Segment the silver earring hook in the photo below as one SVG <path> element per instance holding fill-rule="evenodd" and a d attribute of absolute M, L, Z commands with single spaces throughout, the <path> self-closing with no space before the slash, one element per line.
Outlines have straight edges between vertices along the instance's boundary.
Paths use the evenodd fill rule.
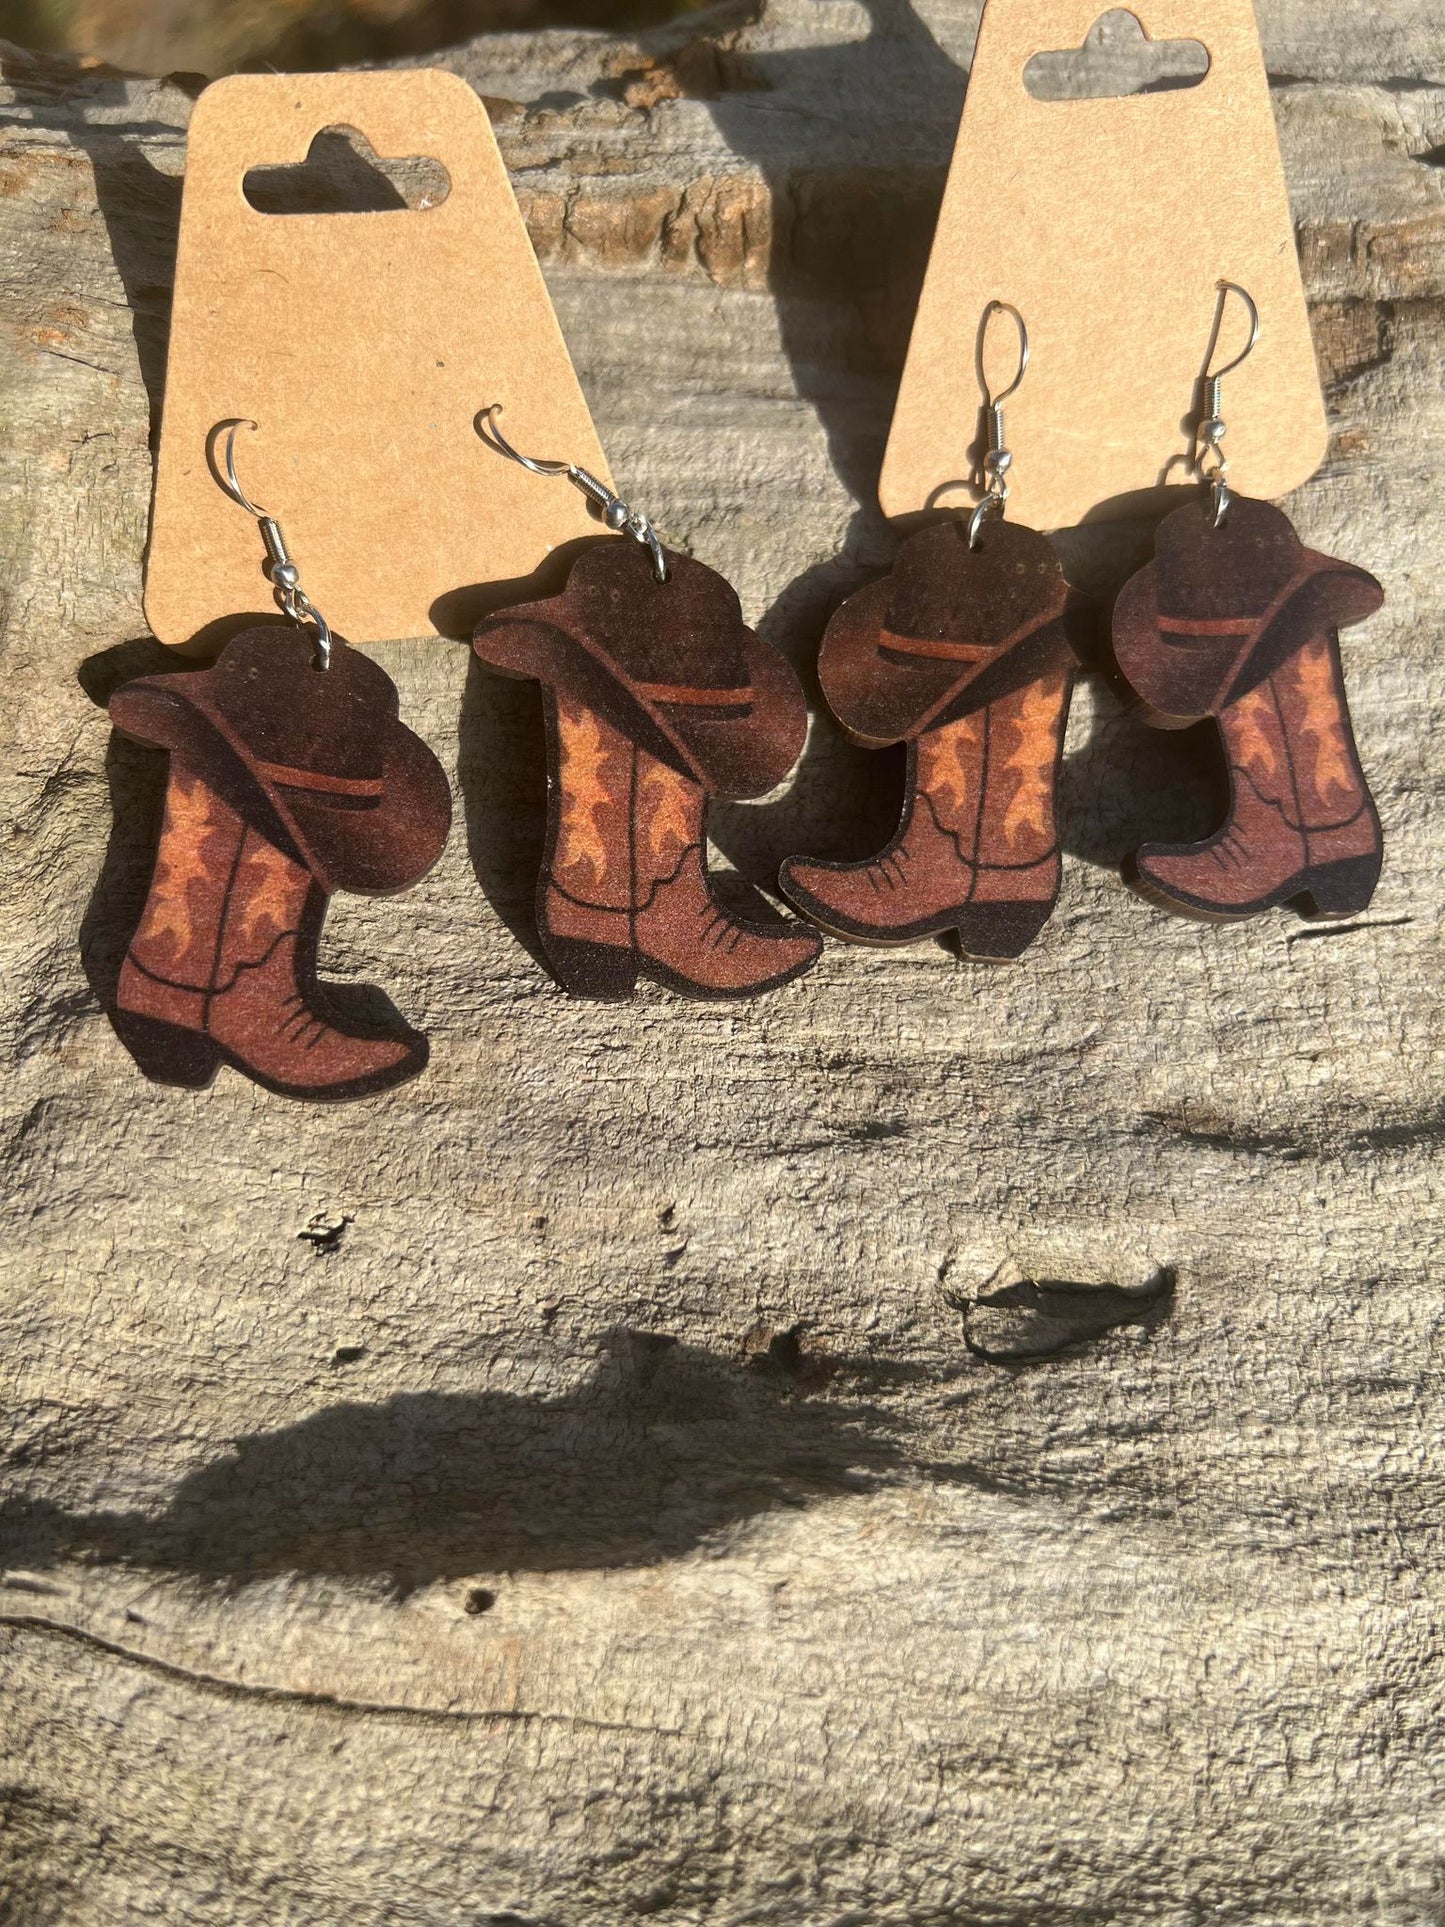
<path fill-rule="evenodd" d="M 216 477 L 228 494 L 243 508 L 259 522 L 272 519 L 267 511 L 258 507 L 249 499 L 238 480 L 235 464 L 235 441 L 237 430 L 243 426 L 255 431 L 259 427 L 254 421 L 244 418 L 237 418 L 218 424 L 212 432 L 211 446 L 222 428 L 228 430 L 224 454 L 224 475 Z"/>
<path fill-rule="evenodd" d="M 985 519 L 995 508 L 1002 516 L 1010 491 L 1009 474 L 1014 458 L 1007 446 L 1003 406 L 1019 389 L 1030 362 L 1030 343 L 1026 325 L 1020 311 L 1011 304 L 994 298 L 983 309 L 977 341 L 977 367 L 988 421 L 987 446 L 982 463 L 985 493 L 969 520 L 969 547 L 977 549 Z M 1019 337 L 1019 362 L 1012 382 L 996 396 L 990 391 L 985 364 L 988 335 L 994 317 L 1004 313 L 1014 321 Z"/>
<path fill-rule="evenodd" d="M 1031 351 L 1027 327 L 1019 310 L 1011 303 L 993 298 L 986 306 L 981 317 L 978 354 L 981 384 L 984 390 L 986 406 L 994 408 L 1011 398 L 1020 386 L 1029 366 Z M 984 362 L 989 327 L 997 314 L 1006 314 L 1015 322 L 1019 341 L 1019 360 L 1016 374 L 1009 386 L 996 396 L 990 394 Z"/>
<path fill-rule="evenodd" d="M 501 431 L 494 418 L 502 412 L 502 403 L 487 404 L 474 418 L 474 430 L 486 445 L 531 472 L 543 476 L 564 476 L 600 509 L 603 522 L 611 530 L 628 534 L 649 550 L 657 583 L 664 584 L 670 577 L 662 545 L 649 519 L 631 507 L 598 478 L 574 462 L 530 457 L 517 450 Z"/>
<path fill-rule="evenodd" d="M 493 418 L 502 412 L 502 404 L 494 403 L 480 410 L 475 420 L 476 431 L 481 439 L 488 442 L 509 459 L 536 474 L 546 476 L 581 474 L 585 472 L 566 461 L 535 458 L 524 455 L 511 444 Z"/>
<path fill-rule="evenodd" d="M 1211 362 L 1221 334 L 1229 296 L 1232 292 L 1244 302 L 1250 318 L 1250 334 L 1244 348 L 1223 368 L 1205 377 L 1212 382 L 1221 381 L 1236 370 L 1247 360 L 1257 344 L 1260 332 L 1260 317 L 1257 305 L 1252 296 L 1244 287 L 1229 280 L 1221 279 L 1217 284 L 1219 298 L 1206 366 Z"/>
<path fill-rule="evenodd" d="M 1248 359 L 1257 344 L 1261 327 L 1258 307 L 1250 293 L 1237 283 L 1223 279 L 1217 283 L 1218 299 L 1205 364 L 1205 410 L 1196 437 L 1195 470 L 1212 491 L 1214 528 L 1222 526 L 1234 498 L 1226 480 L 1229 464 L 1221 446 L 1228 428 L 1222 414 L 1222 382 Z M 1250 333 L 1244 348 L 1224 367 L 1211 373 L 1211 364 L 1218 347 L 1231 293 L 1237 295 L 1245 304 L 1250 320 Z"/>
<path fill-rule="evenodd" d="M 235 463 L 235 439 L 241 427 L 257 432 L 258 424 L 249 418 L 230 418 L 214 425 L 207 439 L 207 456 L 212 475 L 224 492 L 257 521 L 268 558 L 263 568 L 281 611 L 299 628 L 312 627 L 315 633 L 316 666 L 323 671 L 330 667 L 334 637 L 327 621 L 300 585 L 299 571 L 288 550 L 279 522 L 266 510 L 252 502 L 238 480 Z M 216 456 L 216 443 L 224 431 L 226 440 L 220 465 Z"/>

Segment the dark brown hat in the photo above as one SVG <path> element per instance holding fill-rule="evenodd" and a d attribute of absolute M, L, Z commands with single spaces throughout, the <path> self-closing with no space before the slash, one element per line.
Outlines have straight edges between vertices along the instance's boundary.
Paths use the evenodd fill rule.
<path fill-rule="evenodd" d="M 1312 636 L 1365 620 L 1382 606 L 1385 594 L 1374 577 L 1354 565 L 1306 548 L 1283 512 L 1266 502 L 1237 496 L 1217 529 L 1208 498 L 1193 501 L 1169 515 L 1157 530 L 1155 559 L 1127 582 L 1116 602 L 1113 621 L 1114 652 L 1122 674 L 1141 699 L 1160 716 L 1189 721 L 1217 711 L 1266 677 Z"/>
<path fill-rule="evenodd" d="M 967 518 L 952 518 L 924 529 L 904 541 L 890 576 L 858 592 L 838 609 L 826 631 L 819 662 L 820 680 L 832 710 L 851 735 L 871 745 L 907 741 L 1030 682 L 1062 660 L 1073 661 L 1064 624 L 1070 592 L 1055 551 L 1045 535 L 999 518 L 983 524 L 977 549 L 969 545 Z"/>
<path fill-rule="evenodd" d="M 397 689 L 379 665 L 336 638 L 328 670 L 317 669 L 311 639 L 290 626 L 272 624 L 235 636 L 211 668 L 142 678 L 119 689 L 108 704 L 115 727 L 146 744 L 185 754 L 248 819 L 267 811 L 324 890 L 382 893 L 406 887 L 426 873 L 441 854 L 450 825 L 450 793 L 444 770 L 422 740 L 398 721 Z"/>
<path fill-rule="evenodd" d="M 719 797 L 755 797 L 781 783 L 802 750 L 808 716 L 801 686 L 788 663 L 744 624 L 736 593 L 722 576 L 696 561 L 665 550 L 669 580 L 659 584 L 647 549 L 625 538 L 606 538 L 579 554 L 560 596 L 499 611 L 477 627 L 473 646 L 481 660 L 511 675 L 535 679 L 586 704 L 635 742 Z"/>

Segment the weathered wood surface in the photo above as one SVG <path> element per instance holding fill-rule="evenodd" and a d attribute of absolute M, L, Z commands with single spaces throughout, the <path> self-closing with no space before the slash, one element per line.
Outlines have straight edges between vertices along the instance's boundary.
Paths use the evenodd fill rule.
<path fill-rule="evenodd" d="M 1177 923 L 1125 894 L 1113 866 L 1144 832 L 1202 820 L 1205 761 L 1192 739 L 1149 737 L 1091 683 L 1069 734 L 1061 911 L 1023 966 L 988 971 L 926 944 L 897 954 L 831 946 L 815 975 L 751 1009 L 567 1004 L 525 948 L 542 801 L 536 701 L 441 642 L 382 650 L 411 720 L 457 772 L 463 826 L 428 884 L 393 903 L 337 902 L 327 968 L 381 985 L 434 1039 L 429 1074 L 385 1101 L 330 1113 L 272 1099 L 229 1073 L 199 1097 L 141 1084 L 96 1003 L 142 889 L 159 779 L 92 700 L 140 661 L 150 405 L 159 392 L 188 92 L 6 55 L 0 143 L 0 600 L 5 648 L 3 983 L 4 1789 L 0 1914 L 19 1923 L 731 1923 L 1434 1922 L 1445 1891 L 1441 1483 L 1439 836 L 1445 681 L 1445 31 L 1433 0 L 1391 8 L 1273 0 L 1261 10 L 1334 424 L 1329 464 L 1290 505 L 1308 539 L 1379 574 L 1390 604 L 1344 642 L 1360 738 L 1390 838 L 1382 892 L 1356 926 L 1314 932 L 1281 915 L 1227 931 Z M 453 57 L 488 97 L 618 479 L 666 530 L 738 580 L 747 611 L 808 665 L 829 606 L 891 552 L 871 497 L 908 315 L 954 127 L 976 8 L 781 0 L 754 23 L 707 15 L 641 46 L 585 36 L 498 37 Z M 889 817 L 888 782 L 822 726 L 788 794 L 721 815 L 721 847 L 754 880 L 794 849 L 861 854 Z M 1173 1297 L 977 1299 L 997 1273 L 1139 1288 L 1162 1265 L 1178 1272 Z M 1145 531 L 1076 538 L 1071 559 L 1102 587 L 1131 564 Z M 1029 1370 L 973 1356 L 964 1337 L 1004 1353 L 1083 1340 Z"/>

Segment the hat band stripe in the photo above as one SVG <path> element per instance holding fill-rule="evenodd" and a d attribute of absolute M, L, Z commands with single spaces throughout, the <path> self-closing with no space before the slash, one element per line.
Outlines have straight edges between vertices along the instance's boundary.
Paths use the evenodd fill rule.
<path fill-rule="evenodd" d="M 382 778 L 368 779 L 343 778 L 258 760 L 257 769 L 268 779 L 287 788 L 361 798 L 380 798 L 383 790 Z"/>
<path fill-rule="evenodd" d="M 934 640 L 903 636 L 885 627 L 878 629 L 875 647 L 898 654 L 911 655 L 956 662 L 966 666 L 989 664 L 1020 644 L 1048 629 L 1063 616 L 1061 608 L 1026 620 L 995 642 L 972 644 L 942 638 Z"/>
<path fill-rule="evenodd" d="M 1252 632 L 1260 619 L 1255 617 L 1230 619 L 1178 618 L 1160 615 L 1157 620 L 1157 627 L 1162 633 L 1198 636 L 1214 635 L 1227 636 L 1243 636 Z"/>
<path fill-rule="evenodd" d="M 1277 592 L 1265 609 L 1252 617 L 1231 619 L 1212 619 L 1156 616 L 1156 627 L 1161 634 L 1207 635 L 1211 634 L 1232 635 L 1245 640 L 1262 635 L 1295 595 L 1312 577 L 1316 572 L 1306 565 L 1294 573 Z"/>
<path fill-rule="evenodd" d="M 752 686 L 712 689 L 640 682 L 635 682 L 633 687 L 641 698 L 658 702 L 706 707 L 732 707 L 749 704 L 754 700 Z"/>

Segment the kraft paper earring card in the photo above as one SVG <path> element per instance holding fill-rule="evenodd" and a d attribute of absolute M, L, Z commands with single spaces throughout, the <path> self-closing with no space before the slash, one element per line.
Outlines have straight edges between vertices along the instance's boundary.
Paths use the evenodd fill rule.
<path fill-rule="evenodd" d="M 1200 42 L 1208 61 L 1203 77 L 1124 97 L 1039 99 L 1030 90 L 1031 62 L 1082 46 L 1100 14 L 1098 0 L 987 0 L 959 132 L 879 484 L 883 510 L 892 517 L 975 501 L 979 399 L 973 321 L 991 299 L 1012 303 L 1027 316 L 1034 357 L 1030 380 L 1010 407 L 1009 433 L 1016 448 L 1048 448 L 1048 459 L 1020 465 L 1009 512 L 1044 530 L 1155 506 L 1166 483 L 1186 481 L 1194 426 L 1180 400 L 1198 392 L 1202 351 L 1221 278 L 1247 286 L 1262 312 L 1259 345 L 1231 388 L 1230 479 L 1250 496 L 1279 497 L 1310 478 L 1326 454 L 1327 429 L 1266 74 L 1251 0 L 1141 0 L 1131 10 L 1148 40 Z"/>
<path fill-rule="evenodd" d="M 217 485 L 207 461 L 208 436 L 225 417 L 254 421 L 241 478 L 251 500 L 282 520 L 313 597 L 340 633 L 361 643 L 434 633 L 433 604 L 468 584 L 528 577 L 558 544 L 599 530 L 573 492 L 538 489 L 525 471 L 487 462 L 472 427 L 477 410 L 499 400 L 524 447 L 565 454 L 605 478 L 606 464 L 480 98 L 457 75 L 423 71 L 228 76 L 200 96 L 191 125 L 146 592 L 146 615 L 160 641 L 183 646 L 219 619 L 272 610 L 252 526 Z M 338 129 L 356 130 L 380 158 L 422 157 L 447 176 L 442 197 L 357 212 L 273 212 L 275 170 L 304 164 L 320 136 L 335 142 Z"/>

